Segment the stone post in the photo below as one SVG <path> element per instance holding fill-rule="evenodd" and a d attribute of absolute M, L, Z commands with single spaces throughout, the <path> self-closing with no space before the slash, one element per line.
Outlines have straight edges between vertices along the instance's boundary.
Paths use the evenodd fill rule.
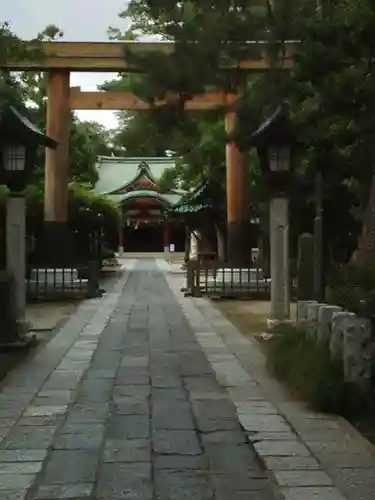
<path fill-rule="evenodd" d="M 321 171 L 316 174 L 315 184 L 316 206 L 316 211 L 314 221 L 314 237 L 313 241 L 314 255 L 313 276 L 314 290 L 314 300 L 323 301 L 325 297 L 324 282 L 324 270 L 323 247 L 324 243 L 323 228 L 323 177 Z"/>
<path fill-rule="evenodd" d="M 191 231 L 189 226 L 187 225 L 186 224 L 185 231 L 185 235 L 184 254 L 184 260 L 185 264 L 188 262 L 190 253 L 191 241 Z"/>
<path fill-rule="evenodd" d="M 170 251 L 170 241 L 169 226 L 167 221 L 165 221 L 163 228 L 163 251 L 166 253 Z"/>
<path fill-rule="evenodd" d="M 316 302 L 309 302 L 311 303 L 307 305 L 307 320 L 306 325 L 313 336 L 316 337 L 318 328 L 318 317 L 319 311 L 321 307 L 325 306 L 325 304 L 323 304 Z"/>
<path fill-rule="evenodd" d="M 318 315 L 318 323 L 317 336 L 318 342 L 325 342 L 329 343 L 330 342 L 332 326 L 333 316 L 336 313 L 343 310 L 338 306 L 330 305 L 325 304 L 319 308 Z"/>
<path fill-rule="evenodd" d="M 297 325 L 302 326 L 306 325 L 307 321 L 308 313 L 308 306 L 311 304 L 315 304 L 318 302 L 311 300 L 306 300 L 304 301 L 298 301 L 297 306 Z"/>
<path fill-rule="evenodd" d="M 343 311 L 333 313 L 332 320 L 332 327 L 330 341 L 330 353 L 332 357 L 337 358 L 342 358 L 343 354 L 344 336 L 344 332 L 348 324 L 355 315 L 356 314 L 349 312 Z"/>
<path fill-rule="evenodd" d="M 6 222 L 6 250 L 7 270 L 13 275 L 15 282 L 15 298 L 17 315 L 17 319 L 22 322 L 25 318 L 26 298 L 26 287 L 25 283 L 26 273 L 26 226 L 25 222 L 26 208 L 25 199 L 23 195 L 17 196 L 12 195 L 7 199 Z"/>
<path fill-rule="evenodd" d="M 271 315 L 270 319 L 274 326 L 281 322 L 290 320 L 290 293 L 289 248 L 289 226 L 288 199 L 279 197 L 270 199 L 270 236 L 271 258 Z"/>
<path fill-rule="evenodd" d="M 297 294 L 298 300 L 312 300 L 314 298 L 314 243 L 313 236 L 308 233 L 304 233 L 299 236 L 298 241 L 297 277 Z"/>
<path fill-rule="evenodd" d="M 122 223 L 120 223 L 120 226 L 118 230 L 118 252 L 120 256 L 122 256 L 124 252 L 124 229 Z"/>
<path fill-rule="evenodd" d="M 372 330 L 371 319 L 363 318 L 353 315 L 346 319 L 344 323 L 343 364 L 344 362 L 344 377 L 346 382 L 355 384 L 367 393 L 370 385 L 371 373 L 372 351 Z"/>
<path fill-rule="evenodd" d="M 225 261 L 225 240 L 222 233 L 221 229 L 216 225 L 215 226 L 217 241 L 217 257 L 219 261 Z"/>

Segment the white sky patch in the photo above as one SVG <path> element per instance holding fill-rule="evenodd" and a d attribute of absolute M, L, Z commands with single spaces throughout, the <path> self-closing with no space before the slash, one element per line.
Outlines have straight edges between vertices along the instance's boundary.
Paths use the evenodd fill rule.
<path fill-rule="evenodd" d="M 126 22 L 118 18 L 118 13 L 124 10 L 128 2 L 124 0 L 65 0 L 61 3 L 54 0 L 12 0 L 8 2 L 1 0 L 0 22 L 9 21 L 13 30 L 21 39 L 29 39 L 34 37 L 48 25 L 55 24 L 64 34 L 63 41 L 108 41 L 106 29 L 110 26 L 117 27 L 124 31 L 128 28 Z M 97 85 L 114 78 L 117 74 L 105 73 L 71 73 L 71 86 L 80 86 L 83 91 L 97 91 Z M 115 128 L 118 124 L 115 112 L 90 110 L 91 111 L 77 111 L 77 116 L 83 120 L 94 120 L 109 128 Z"/>

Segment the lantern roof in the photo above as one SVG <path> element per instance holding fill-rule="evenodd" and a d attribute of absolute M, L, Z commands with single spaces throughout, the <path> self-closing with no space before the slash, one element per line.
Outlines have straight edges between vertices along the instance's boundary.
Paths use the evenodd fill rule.
<path fill-rule="evenodd" d="M 32 143 L 36 145 L 40 145 L 51 148 L 55 148 L 59 144 L 55 140 L 47 136 L 23 115 L 13 106 L 9 106 L 0 111 L 0 141 L 5 142 L 15 140 L 22 141 L 22 143 L 28 144 Z"/>
<path fill-rule="evenodd" d="M 252 146 L 263 146 L 272 141 L 283 142 L 295 142 L 295 135 L 285 106 L 279 105 L 273 114 L 264 121 L 252 135 L 250 141 Z"/>

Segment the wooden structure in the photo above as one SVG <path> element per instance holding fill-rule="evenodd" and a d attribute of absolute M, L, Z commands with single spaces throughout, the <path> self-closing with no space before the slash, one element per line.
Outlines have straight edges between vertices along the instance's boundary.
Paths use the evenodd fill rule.
<path fill-rule="evenodd" d="M 70 89 L 70 72 L 75 71 L 106 72 L 136 72 L 142 70 L 125 58 L 126 50 L 140 54 L 151 51 L 170 53 L 174 51 L 174 43 L 163 43 L 125 42 L 94 43 L 90 42 L 46 42 L 42 44 L 43 57 L 38 60 L 34 55 L 28 59 L 2 63 L 2 67 L 9 70 L 24 71 L 42 70 L 48 72 L 47 95 L 48 96 L 46 133 L 58 142 L 58 147 L 54 150 L 47 150 L 45 170 L 45 220 L 51 234 L 51 246 L 55 241 L 57 246 L 51 253 L 63 247 L 63 235 L 67 220 L 69 165 L 69 147 L 70 109 L 122 109 L 139 110 L 148 108 L 149 104 L 142 101 L 132 94 L 95 92 L 81 92 L 78 88 Z M 227 157 L 227 200 L 228 248 L 230 260 L 240 264 L 243 256 L 249 253 L 247 241 L 247 205 L 247 174 L 248 170 L 246 160 L 233 143 L 226 145 Z M 198 95 L 186 103 L 186 108 L 191 111 L 199 111 L 217 108 L 223 108 L 226 115 L 226 129 L 229 134 L 234 128 L 235 115 L 232 106 L 237 97 L 220 93 Z M 248 42 L 254 44 L 258 54 L 249 60 L 240 62 L 233 67 L 248 71 L 263 71 L 269 69 L 269 64 L 265 56 L 266 44 L 259 42 Z M 293 45 L 289 45 L 281 57 L 280 68 L 291 69 L 293 62 Z"/>
<path fill-rule="evenodd" d="M 176 251 L 183 251 L 185 240 L 185 228 L 183 223 L 170 216 L 170 209 L 179 203 L 183 193 L 175 190 L 167 192 L 161 192 L 159 182 L 166 169 L 175 167 L 176 159 L 168 157 L 151 158 L 147 157 L 134 158 L 130 157 L 99 157 L 97 162 L 98 180 L 94 190 L 99 194 L 107 196 L 121 208 L 122 216 L 118 234 L 118 242 L 119 252 L 158 252 L 169 251 L 170 245 L 174 245 Z"/>
<path fill-rule="evenodd" d="M 39 44 L 34 46 L 29 42 L 25 42 L 33 54 L 29 59 L 9 61 L 2 63 L 2 67 L 9 70 L 28 71 L 44 70 L 48 71 L 62 69 L 71 71 L 106 72 L 139 72 L 141 69 L 124 57 L 127 50 L 135 55 L 155 52 L 159 53 L 170 54 L 174 52 L 174 42 L 143 42 L 131 41 L 109 42 L 59 42 L 43 42 L 41 58 L 35 57 L 35 52 L 39 50 Z M 245 70 L 256 71 L 269 69 L 269 64 L 265 55 L 266 44 L 261 42 L 248 42 L 258 49 L 258 55 L 246 61 L 242 61 L 238 64 L 234 64 L 233 67 Z M 283 57 L 283 68 L 290 69 L 293 63 L 294 44 L 290 43 Z"/>

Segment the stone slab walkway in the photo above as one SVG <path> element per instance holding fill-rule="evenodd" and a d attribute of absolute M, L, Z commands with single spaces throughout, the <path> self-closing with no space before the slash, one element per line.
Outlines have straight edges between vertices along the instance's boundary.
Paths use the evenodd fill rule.
<path fill-rule="evenodd" d="M 276 482 L 263 468 L 252 445 L 240 426 L 235 407 L 227 391 L 216 379 L 215 374 L 164 277 L 153 261 L 139 260 L 132 271 L 118 281 L 113 291 L 102 298 L 85 301 L 55 337 L 31 360 L 4 381 L 0 397 L 0 499 L 13 500 L 91 499 L 100 500 L 227 500 L 277 500 Z"/>
<path fill-rule="evenodd" d="M 277 384 L 265 376 L 263 362 L 258 350 L 234 328 L 209 301 L 182 297 L 180 276 L 169 272 L 164 260 L 127 261 L 128 273 L 119 279 L 113 289 L 102 298 L 85 301 L 54 338 L 29 361 L 4 381 L 0 395 L 0 500 L 253 500 L 366 500 L 374 497 L 375 468 L 371 457 L 355 446 L 330 419 L 286 402 L 285 396 Z M 372 497 L 366 495 L 372 485 Z"/>
<path fill-rule="evenodd" d="M 253 444 L 260 458 L 276 479 L 280 492 L 286 500 L 373 500 L 375 496 L 375 448 L 366 441 L 348 424 L 342 419 L 309 411 L 303 404 L 292 401 L 281 385 L 267 374 L 264 357 L 255 339 L 244 337 L 221 313 L 211 301 L 204 299 L 184 298 L 180 291 L 184 278 L 171 273 L 163 261 L 156 261 L 166 274 L 169 285 L 173 291 L 221 386 L 226 387 L 236 407 L 240 424 Z"/>

